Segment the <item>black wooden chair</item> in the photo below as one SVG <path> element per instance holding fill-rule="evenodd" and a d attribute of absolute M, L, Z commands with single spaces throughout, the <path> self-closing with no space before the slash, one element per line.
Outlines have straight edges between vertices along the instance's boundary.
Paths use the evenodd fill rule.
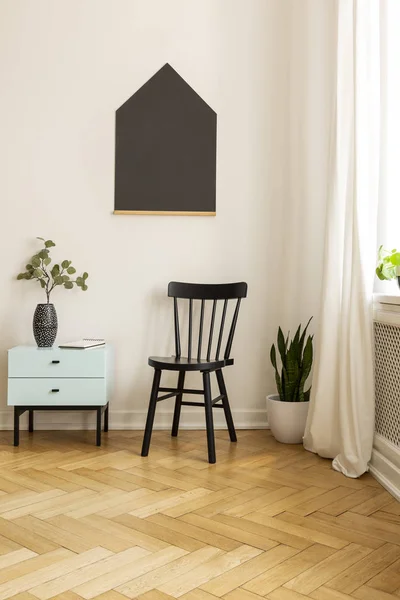
<path fill-rule="evenodd" d="M 241 301 L 247 294 L 247 284 L 243 282 L 227 284 L 198 284 L 171 282 L 168 287 L 168 296 L 174 298 L 175 352 L 174 357 L 149 357 L 148 364 L 155 369 L 147 417 L 141 455 L 148 456 L 157 402 L 176 396 L 171 436 L 177 436 L 182 406 L 204 406 L 205 410 L 209 463 L 216 463 L 214 431 L 212 408 L 223 408 L 231 441 L 236 442 L 237 440 L 222 369 L 227 366 L 233 365 L 234 361 L 230 356 Z M 188 320 L 188 348 L 187 357 L 181 357 L 181 345 L 178 306 L 178 299 L 189 299 Z M 197 354 L 195 359 L 192 352 L 193 328 L 193 305 L 196 300 L 201 301 L 197 344 Z M 206 358 L 202 358 L 202 348 L 205 310 L 206 300 L 212 301 L 210 324 L 207 346 Z M 203 374 L 203 390 L 184 388 L 186 371 L 198 371 Z M 177 388 L 160 387 L 161 374 L 163 370 L 179 371 Z M 229 300 L 235 300 L 236 304 L 233 313 L 224 353 L 220 357 Z M 219 331 L 216 341 L 215 353 L 212 351 L 218 300 L 223 300 Z M 215 372 L 218 384 L 220 395 L 213 399 L 211 395 L 210 372 Z M 182 401 L 183 394 L 204 395 L 204 403 Z M 167 392 L 159 397 L 159 392 Z"/>

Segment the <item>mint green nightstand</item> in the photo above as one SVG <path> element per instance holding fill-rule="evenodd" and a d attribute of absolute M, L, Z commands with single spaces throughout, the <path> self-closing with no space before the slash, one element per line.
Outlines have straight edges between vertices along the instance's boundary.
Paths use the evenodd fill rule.
<path fill-rule="evenodd" d="M 14 407 L 14 445 L 19 446 L 19 416 L 29 410 L 29 431 L 33 432 L 34 410 L 95 410 L 97 414 L 96 441 L 97 446 L 101 446 L 101 418 L 104 411 L 104 431 L 108 431 L 108 416 L 112 377 L 112 353 L 109 344 L 101 347 L 82 350 L 57 348 L 38 348 L 34 346 L 19 346 L 8 350 L 8 391 L 7 404 Z"/>

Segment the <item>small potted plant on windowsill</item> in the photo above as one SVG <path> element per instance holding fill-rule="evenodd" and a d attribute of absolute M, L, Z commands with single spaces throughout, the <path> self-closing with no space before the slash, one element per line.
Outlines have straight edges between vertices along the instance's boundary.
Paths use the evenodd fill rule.
<path fill-rule="evenodd" d="M 278 394 L 268 395 L 267 403 L 268 422 L 272 433 L 276 440 L 283 443 L 295 444 L 302 443 L 308 412 L 310 392 L 311 388 L 305 391 L 304 388 L 311 371 L 313 359 L 313 336 L 308 336 L 306 341 L 306 334 L 311 318 L 302 333 L 300 324 L 293 339 L 289 341 L 289 333 L 285 339 L 281 328 L 278 329 L 277 344 L 281 362 L 281 369 L 278 368 L 276 348 L 272 345 L 270 354 L 271 362 L 275 370 L 275 377 Z"/>
<path fill-rule="evenodd" d="M 76 270 L 72 265 L 71 261 L 65 260 L 58 264 L 51 265 L 50 248 L 56 246 L 53 241 L 38 237 L 43 243 L 44 247 L 34 255 L 26 266 L 26 271 L 18 274 L 17 280 L 35 280 L 39 282 L 46 295 L 47 302 L 42 304 L 38 304 L 35 311 L 33 319 L 33 332 L 38 347 L 52 347 L 56 338 L 58 327 L 57 313 L 54 306 L 50 301 L 50 296 L 55 287 L 62 286 L 66 289 L 72 289 L 75 285 L 85 292 L 88 288 L 87 283 L 88 273 L 84 272 L 83 275 L 74 279 L 69 276 L 76 274 Z"/>
<path fill-rule="evenodd" d="M 400 252 L 395 249 L 388 251 L 384 249 L 381 244 L 378 251 L 378 263 L 376 269 L 376 273 L 377 277 L 381 280 L 388 280 L 397 279 L 398 284 L 400 288 Z"/>

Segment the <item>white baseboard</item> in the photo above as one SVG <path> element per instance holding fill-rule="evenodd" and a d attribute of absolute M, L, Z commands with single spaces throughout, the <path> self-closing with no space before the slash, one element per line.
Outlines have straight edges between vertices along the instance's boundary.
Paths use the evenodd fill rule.
<path fill-rule="evenodd" d="M 42 430 L 82 430 L 95 428 L 95 414 L 89 411 L 36 411 L 35 416 L 35 429 Z M 139 410 L 123 411 L 110 409 L 110 419 L 109 426 L 111 430 L 144 430 L 147 410 Z M 268 429 L 266 411 L 259 409 L 247 410 L 243 409 L 232 410 L 234 422 L 237 429 Z M 204 409 L 193 408 L 187 411 L 182 408 L 181 422 L 180 426 L 184 429 L 194 430 L 205 429 Z M 156 414 L 154 429 L 163 430 L 170 429 L 172 423 L 173 411 L 160 410 Z M 0 411 L 0 430 L 13 430 L 13 413 L 12 409 Z M 226 429 L 226 424 L 222 409 L 214 410 L 214 425 L 216 429 Z M 20 419 L 20 427 L 23 431 L 28 428 L 27 414 L 23 414 Z"/>
<path fill-rule="evenodd" d="M 396 499 L 400 501 L 400 452 L 399 448 L 390 443 L 377 433 L 374 439 L 374 446 L 370 463 L 370 472 L 384 488 L 392 494 Z"/>

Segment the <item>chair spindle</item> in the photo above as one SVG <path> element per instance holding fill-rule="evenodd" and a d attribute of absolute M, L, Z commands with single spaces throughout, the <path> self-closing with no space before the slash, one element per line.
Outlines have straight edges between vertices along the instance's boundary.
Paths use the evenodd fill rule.
<path fill-rule="evenodd" d="M 197 358 L 199 361 L 201 357 L 202 343 L 203 328 L 204 316 L 204 309 L 205 301 L 203 298 L 201 301 L 201 308 L 200 319 L 199 330 L 198 351 Z"/>
<path fill-rule="evenodd" d="M 216 358 L 218 361 L 221 347 L 222 340 L 225 321 L 228 302 L 228 299 L 225 299 L 223 309 L 221 320 L 220 329 L 218 339 L 216 354 Z"/>
<path fill-rule="evenodd" d="M 191 360 L 192 346 L 192 322 L 193 304 L 193 300 L 189 298 L 189 319 L 188 340 L 188 359 Z"/>
<path fill-rule="evenodd" d="M 212 344 L 214 326 L 216 309 L 217 301 L 215 298 L 213 301 L 212 315 L 211 318 L 210 329 L 208 346 L 207 357 L 207 361 L 209 361 L 210 360 Z"/>
<path fill-rule="evenodd" d="M 177 298 L 174 298 L 174 313 L 175 335 L 175 354 L 176 358 L 180 358 L 181 354 L 180 334 L 179 327 L 179 322 L 178 305 Z"/>

